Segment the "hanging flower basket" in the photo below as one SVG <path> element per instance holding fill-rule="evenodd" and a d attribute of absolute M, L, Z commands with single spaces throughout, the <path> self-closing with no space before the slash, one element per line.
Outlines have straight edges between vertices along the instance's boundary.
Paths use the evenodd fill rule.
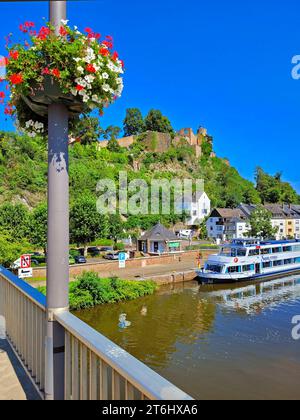
<path fill-rule="evenodd" d="M 75 117 L 85 112 L 89 113 L 89 108 L 83 101 L 82 97 L 78 96 L 74 96 L 72 93 L 67 94 L 62 92 L 59 82 L 50 76 L 46 75 L 44 78 L 43 85 L 33 85 L 32 89 L 32 93 L 27 96 L 22 95 L 22 99 L 31 110 L 39 116 L 46 117 L 48 113 L 48 109 L 49 105 L 56 103 L 64 104 L 68 109 L 69 115 Z"/>
<path fill-rule="evenodd" d="M 117 52 L 113 52 L 113 39 L 109 35 L 103 39 L 99 33 L 93 32 L 90 28 L 86 28 L 84 33 L 78 31 L 77 27 L 71 28 L 66 21 L 62 21 L 58 36 L 50 23 L 36 31 L 34 23 L 30 22 L 20 25 L 20 29 L 25 38 L 24 43 L 12 44 L 9 37 L 7 42 L 8 55 L 5 59 L 6 71 L 6 79 L 1 81 L 8 83 L 11 93 L 4 110 L 6 115 L 12 115 L 16 120 L 16 124 L 19 129 L 33 136 L 37 134 L 47 133 L 47 116 L 49 104 L 61 103 L 67 106 L 71 121 L 71 126 L 76 124 L 80 114 L 87 115 L 96 109 L 103 115 L 103 110 L 121 96 L 123 88 L 123 80 L 122 76 L 124 65 Z M 6 99 L 6 92 L 0 90 L 0 102 L 4 103 Z"/>

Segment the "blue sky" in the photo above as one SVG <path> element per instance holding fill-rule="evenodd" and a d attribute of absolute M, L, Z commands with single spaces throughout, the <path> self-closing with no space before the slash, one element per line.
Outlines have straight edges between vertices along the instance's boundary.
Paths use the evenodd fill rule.
<path fill-rule="evenodd" d="M 216 153 L 221 157 L 228 157 L 243 176 L 253 180 L 254 168 L 258 165 L 271 173 L 282 171 L 284 179 L 291 181 L 300 193 L 299 161 L 300 95 L 300 82 L 291 78 L 291 58 L 300 53 L 300 4 L 298 0 L 255 0 L 242 2 L 234 0 L 217 0 L 209 2 L 200 0 L 119 0 L 109 1 L 95 0 L 90 1 L 69 2 L 68 15 L 71 24 L 78 25 L 80 29 L 90 25 L 97 32 L 114 35 L 116 47 L 126 64 L 125 89 L 122 98 L 107 110 L 102 122 L 103 127 L 112 124 L 121 125 L 127 107 L 139 107 L 145 115 L 150 108 L 158 108 L 169 117 L 175 128 L 205 126 L 214 137 Z M 48 3 L 0 3 L 0 54 L 5 54 L 3 37 L 11 31 L 18 32 L 18 24 L 28 19 L 42 24 L 42 17 L 48 17 Z M 11 123 L 5 121 L 1 113 L 0 128 L 11 129 Z"/>

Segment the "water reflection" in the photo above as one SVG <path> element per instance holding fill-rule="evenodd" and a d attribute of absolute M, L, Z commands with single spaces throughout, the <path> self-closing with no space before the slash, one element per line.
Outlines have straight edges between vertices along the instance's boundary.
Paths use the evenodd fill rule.
<path fill-rule="evenodd" d="M 300 313 L 300 276 L 266 282 L 231 285 L 210 285 L 200 286 L 197 282 L 161 288 L 157 294 L 129 302 L 103 306 L 75 313 L 80 318 L 195 397 L 208 399 L 213 398 L 300 398 L 300 343 L 291 339 L 291 320 L 293 316 Z M 120 329 L 119 324 L 120 314 L 125 314 L 132 324 L 125 329 Z"/>

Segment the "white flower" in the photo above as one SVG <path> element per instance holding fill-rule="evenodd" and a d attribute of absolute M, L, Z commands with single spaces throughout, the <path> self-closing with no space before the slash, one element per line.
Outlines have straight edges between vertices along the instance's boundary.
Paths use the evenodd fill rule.
<path fill-rule="evenodd" d="M 61 23 L 64 25 L 67 25 L 69 21 L 70 20 L 65 20 L 61 19 Z"/>
<path fill-rule="evenodd" d="M 77 70 L 81 75 L 82 73 L 83 75 L 84 71 L 83 67 L 79 66 L 78 65 Z"/>
<path fill-rule="evenodd" d="M 77 26 L 76 26 L 73 27 L 76 32 L 78 28 Z"/>
<path fill-rule="evenodd" d="M 87 95 L 84 95 L 83 98 L 83 102 L 88 102 L 89 98 Z"/>
<path fill-rule="evenodd" d="M 80 60 L 81 62 L 81 58 L 77 57 L 73 59 L 78 63 Z"/>
<path fill-rule="evenodd" d="M 103 79 L 108 79 L 109 77 L 108 73 L 104 72 L 102 75 Z"/>
<path fill-rule="evenodd" d="M 94 75 L 87 75 L 86 74 L 85 79 L 88 83 L 92 83 L 94 81 L 95 77 Z"/>
<path fill-rule="evenodd" d="M 102 87 L 102 88 L 105 92 L 109 92 L 111 89 L 109 85 L 108 84 L 104 84 Z"/>
<path fill-rule="evenodd" d="M 71 91 L 72 95 L 75 96 L 77 95 L 78 91 L 74 88 L 72 88 Z"/>
<path fill-rule="evenodd" d="M 92 99 L 94 102 L 98 102 L 99 100 L 98 96 L 94 94 L 93 96 L 92 94 Z"/>

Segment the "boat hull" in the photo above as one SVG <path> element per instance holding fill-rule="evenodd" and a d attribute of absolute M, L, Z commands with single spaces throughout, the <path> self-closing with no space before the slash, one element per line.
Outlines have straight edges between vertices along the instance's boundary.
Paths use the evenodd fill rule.
<path fill-rule="evenodd" d="M 213 274 L 204 273 L 201 271 L 196 271 L 198 280 L 203 284 L 219 284 L 234 283 L 250 281 L 256 280 L 260 281 L 266 279 L 270 280 L 277 279 L 282 277 L 291 275 L 300 274 L 300 268 L 293 269 L 283 270 L 271 273 L 262 273 L 250 275 L 242 276 L 237 275 L 235 276 L 223 274 Z"/>

